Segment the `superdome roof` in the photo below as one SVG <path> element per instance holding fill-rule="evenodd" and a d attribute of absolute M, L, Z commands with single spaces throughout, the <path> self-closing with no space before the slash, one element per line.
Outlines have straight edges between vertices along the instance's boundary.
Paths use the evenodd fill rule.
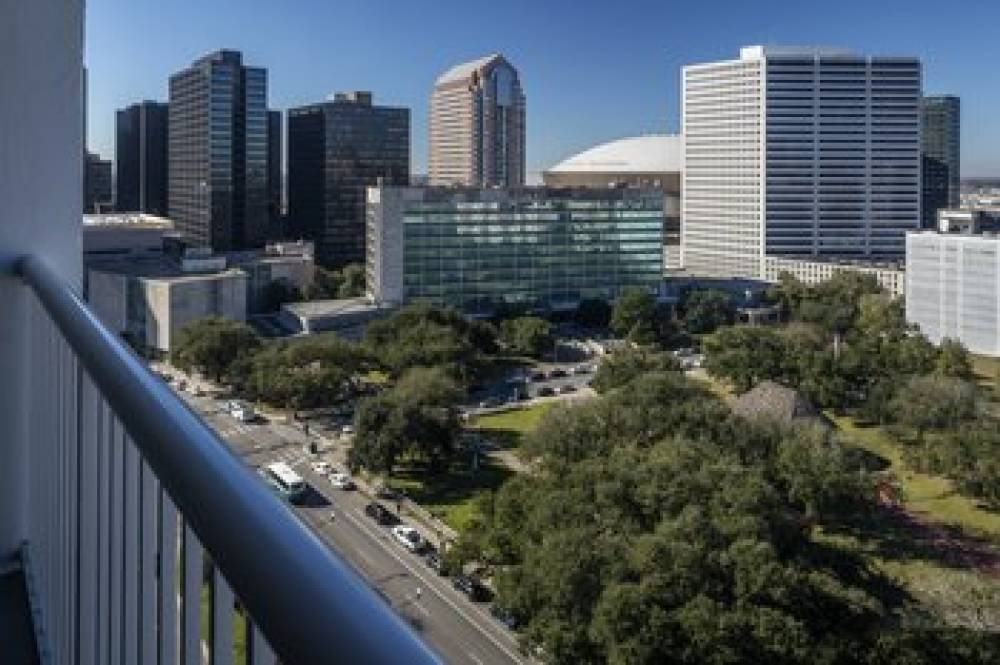
<path fill-rule="evenodd" d="M 682 143 L 680 135 L 645 135 L 619 139 L 598 145 L 568 158 L 547 170 L 552 173 L 587 172 L 600 173 L 678 173 L 682 171 Z"/>

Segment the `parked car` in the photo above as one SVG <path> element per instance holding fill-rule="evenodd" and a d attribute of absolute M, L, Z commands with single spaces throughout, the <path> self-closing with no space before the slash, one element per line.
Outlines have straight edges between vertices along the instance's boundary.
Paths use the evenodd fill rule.
<path fill-rule="evenodd" d="M 576 391 L 576 387 L 572 384 L 563 384 L 559 389 L 559 393 L 566 394 L 571 393 Z"/>
<path fill-rule="evenodd" d="M 473 577 L 465 575 L 457 575 L 453 580 L 453 587 L 474 602 L 479 601 L 487 600 L 489 596 L 488 590 Z"/>
<path fill-rule="evenodd" d="M 392 501 L 401 501 L 406 498 L 404 493 L 394 489 L 382 483 L 375 488 L 375 494 L 377 498 Z"/>
<path fill-rule="evenodd" d="M 579 375 L 592 373 L 593 369 L 590 365 L 585 364 L 581 364 L 573 368 L 573 373 Z"/>
<path fill-rule="evenodd" d="M 428 548 L 424 555 L 424 560 L 430 568 L 440 575 L 444 575 L 444 564 L 441 556 L 434 548 Z"/>
<path fill-rule="evenodd" d="M 538 371 L 534 371 L 530 373 L 529 377 L 531 381 L 536 382 L 544 381 L 546 377 L 544 372 Z"/>
<path fill-rule="evenodd" d="M 484 409 L 491 408 L 495 408 L 501 405 L 501 401 L 495 397 L 490 397 L 480 402 L 479 407 Z"/>
<path fill-rule="evenodd" d="M 412 552 L 417 553 L 421 552 L 425 546 L 425 542 L 423 538 L 414 527 L 407 525 L 400 525 L 393 528 L 392 531 L 394 538 L 407 549 Z"/>
<path fill-rule="evenodd" d="M 341 472 L 335 472 L 330 474 L 330 482 L 334 488 L 344 490 L 353 490 L 356 486 L 352 478 L 348 474 Z"/>
<path fill-rule="evenodd" d="M 555 390 L 550 386 L 543 386 L 538 389 L 537 394 L 539 396 L 552 396 L 555 394 Z"/>
<path fill-rule="evenodd" d="M 549 374 L 549 378 L 563 378 L 567 376 L 566 371 L 560 368 L 553 368 Z"/>
<path fill-rule="evenodd" d="M 247 423 L 256 421 L 257 416 L 252 407 L 246 404 L 237 401 L 234 406 L 230 409 L 230 415 L 234 418 L 242 422 Z"/>
<path fill-rule="evenodd" d="M 517 630 L 519 623 L 516 618 L 510 610 L 494 603 L 490 608 L 490 613 L 507 628 L 510 630 Z"/>
<path fill-rule="evenodd" d="M 334 472 L 332 465 L 328 462 L 324 461 L 316 461 L 311 464 L 312 471 L 317 474 L 323 476 L 327 476 Z"/>
<path fill-rule="evenodd" d="M 365 513 L 379 524 L 385 526 L 394 524 L 397 520 L 394 514 L 384 506 L 377 502 L 371 502 L 365 506 Z"/>

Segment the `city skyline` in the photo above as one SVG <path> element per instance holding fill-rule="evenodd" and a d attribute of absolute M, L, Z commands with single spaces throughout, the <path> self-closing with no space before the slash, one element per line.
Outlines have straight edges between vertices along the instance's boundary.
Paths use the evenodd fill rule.
<path fill-rule="evenodd" d="M 1000 176 L 1000 132 L 989 124 L 999 94 L 982 85 L 989 75 L 988 59 L 974 56 L 975 43 L 986 43 L 990 16 L 1000 16 L 1000 9 L 978 1 L 963 9 L 978 20 L 963 28 L 961 39 L 942 32 L 932 41 L 926 31 L 941 19 L 929 2 L 886 2 L 877 18 L 860 13 L 862 4 L 849 1 L 834 8 L 801 7 L 777 1 L 764 10 L 727 3 L 728 21 L 717 23 L 717 8 L 688 7 L 678 10 L 638 1 L 620 21 L 608 22 L 599 7 L 579 6 L 569 15 L 552 8 L 527 9 L 527 4 L 514 1 L 506 15 L 491 18 L 493 30 L 456 31 L 457 17 L 480 13 L 463 5 L 461 13 L 448 1 L 426 9 L 402 5 L 329 7 L 302 2 L 304 12 L 291 13 L 263 5 L 235 13 L 229 5 L 199 7 L 198 22 L 185 21 L 186 30 L 162 35 L 156 27 L 189 10 L 184 3 L 153 9 L 110 1 L 88 7 L 88 64 L 90 68 L 89 136 L 91 149 L 107 158 L 114 154 L 114 110 L 143 99 L 165 99 L 168 74 L 204 53 L 226 47 L 241 49 L 249 60 L 271 70 L 270 107 L 281 110 L 315 101 L 338 89 L 372 90 L 384 103 L 412 109 L 412 171 L 427 172 L 429 100 L 435 78 L 451 65 L 499 51 L 519 68 L 525 93 L 532 101 L 527 130 L 528 181 L 538 183 L 540 171 L 580 150 L 604 141 L 637 134 L 676 131 L 679 125 L 680 69 L 687 64 L 725 59 L 744 44 L 827 44 L 878 55 L 916 56 L 924 62 L 926 94 L 954 94 L 963 98 L 963 177 Z M 418 19 L 427 29 L 409 31 Z"/>

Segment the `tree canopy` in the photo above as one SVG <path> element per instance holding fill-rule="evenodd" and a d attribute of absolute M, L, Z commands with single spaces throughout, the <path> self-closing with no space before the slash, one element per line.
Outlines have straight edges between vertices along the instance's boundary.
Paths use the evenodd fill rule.
<path fill-rule="evenodd" d="M 455 405 L 461 393 L 459 386 L 442 368 L 415 367 L 406 371 L 396 384 L 382 394 L 363 400 L 357 409 L 355 437 L 347 459 L 354 469 L 363 468 L 376 473 L 390 474 L 401 460 L 418 461 L 438 468 L 454 453 L 459 426 Z"/>
<path fill-rule="evenodd" d="M 254 331 L 244 323 L 221 317 L 212 317 L 194 321 L 181 329 L 171 354 L 171 362 L 180 369 L 187 371 L 195 370 L 213 378 L 217 382 L 221 381 L 239 359 L 251 356 L 262 343 Z"/>
<path fill-rule="evenodd" d="M 499 340 L 509 353 L 519 355 L 540 358 L 546 353 L 553 349 L 555 339 L 552 332 L 552 325 L 544 319 L 531 316 L 524 316 L 502 321 L 499 328 Z"/>

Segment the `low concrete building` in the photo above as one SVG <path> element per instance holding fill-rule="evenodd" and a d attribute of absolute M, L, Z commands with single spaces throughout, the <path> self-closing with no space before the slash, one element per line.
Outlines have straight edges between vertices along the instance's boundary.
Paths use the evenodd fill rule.
<path fill-rule="evenodd" d="M 176 342 L 179 331 L 188 324 L 205 317 L 222 317 L 244 322 L 247 317 L 247 274 L 239 269 L 204 272 L 187 272 L 174 261 L 161 257 L 148 259 L 123 259 L 117 264 L 109 262 L 89 270 L 87 298 L 92 308 L 105 325 L 127 338 L 135 345 L 157 352 L 169 353 Z"/>
<path fill-rule="evenodd" d="M 82 220 L 82 235 L 84 262 L 88 263 L 105 259 L 126 256 L 158 256 L 163 254 L 165 239 L 177 236 L 172 222 L 168 218 L 142 213 L 111 213 L 109 214 L 84 214 Z"/>
<path fill-rule="evenodd" d="M 320 332 L 335 331 L 348 338 L 360 337 L 367 324 L 390 313 L 392 309 L 377 306 L 364 296 L 358 298 L 287 303 L 283 304 L 278 316 L 279 323 L 288 331 L 300 334 L 311 334 Z"/>
<path fill-rule="evenodd" d="M 312 242 L 299 241 L 268 244 L 263 250 L 224 254 L 229 266 L 240 268 L 246 272 L 248 280 L 247 304 L 250 314 L 274 311 L 276 304 L 273 299 L 273 285 L 278 284 L 298 292 L 299 296 L 303 296 L 313 282 L 315 276 L 314 247 Z"/>
<path fill-rule="evenodd" d="M 787 273 L 806 284 L 816 284 L 829 280 L 837 273 L 850 272 L 873 275 L 883 290 L 894 297 L 902 297 L 906 290 L 906 272 L 903 265 L 893 262 L 847 261 L 807 259 L 801 259 L 773 256 L 766 256 L 765 261 L 765 279 L 770 282 L 777 282 L 782 273 Z"/>
<path fill-rule="evenodd" d="M 829 423 L 818 409 L 803 395 L 798 391 L 773 381 L 767 380 L 762 382 L 736 399 L 732 406 L 733 412 L 747 419 L 769 419 L 785 425 L 813 423 L 829 428 Z"/>

